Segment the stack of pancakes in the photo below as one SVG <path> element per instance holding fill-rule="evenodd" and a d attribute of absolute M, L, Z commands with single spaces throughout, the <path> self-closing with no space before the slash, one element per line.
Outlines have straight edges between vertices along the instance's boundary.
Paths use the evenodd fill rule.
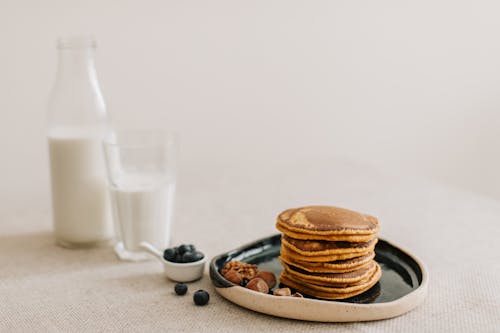
<path fill-rule="evenodd" d="M 319 298 L 328 299 L 343 299 L 355 296 L 366 291 L 376 284 L 381 276 L 381 270 L 379 266 L 374 260 L 374 248 L 377 241 L 376 233 L 379 229 L 378 220 L 374 217 L 341 208 L 326 206 L 310 206 L 286 210 L 278 216 L 276 228 L 283 233 L 280 256 L 284 269 L 280 277 L 282 283 L 305 294 Z"/>

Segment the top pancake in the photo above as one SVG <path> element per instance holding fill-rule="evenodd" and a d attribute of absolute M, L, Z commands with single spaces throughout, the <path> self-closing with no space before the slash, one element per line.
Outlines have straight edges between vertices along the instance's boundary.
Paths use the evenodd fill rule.
<path fill-rule="evenodd" d="M 367 242 L 374 238 L 374 234 L 356 234 L 352 235 L 346 234 L 322 234 L 300 233 L 292 231 L 282 222 L 278 221 L 276 228 L 284 234 L 296 239 L 309 240 L 319 240 L 336 241 L 359 242 Z"/>
<path fill-rule="evenodd" d="M 376 233 L 379 229 L 378 219 L 372 216 L 355 212 L 347 209 L 330 206 L 307 206 L 304 207 L 286 210 L 279 215 L 277 221 L 277 226 L 281 225 L 285 229 L 297 233 L 315 235 L 370 235 Z"/>

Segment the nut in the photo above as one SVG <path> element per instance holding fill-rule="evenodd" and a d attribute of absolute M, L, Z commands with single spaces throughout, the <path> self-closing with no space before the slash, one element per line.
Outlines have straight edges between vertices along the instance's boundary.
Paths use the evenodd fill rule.
<path fill-rule="evenodd" d="M 225 278 L 229 281 L 238 285 L 242 283 L 242 279 L 241 275 L 235 270 L 233 269 L 228 271 L 224 274 L 224 278 Z"/>
<path fill-rule="evenodd" d="M 238 271 L 242 278 L 250 280 L 254 278 L 256 275 L 258 271 L 257 266 L 255 265 L 248 265 L 250 266 L 245 266 L 241 267 Z M 254 267 L 251 266 L 256 266 Z"/>
<path fill-rule="evenodd" d="M 246 286 L 246 288 L 259 292 L 267 294 L 269 290 L 268 284 L 261 278 L 254 278 L 248 282 Z"/>
<path fill-rule="evenodd" d="M 273 291 L 273 295 L 278 296 L 291 296 L 291 292 L 290 288 L 278 288 Z"/>
<path fill-rule="evenodd" d="M 239 267 L 240 267 L 242 263 L 239 261 L 229 261 L 231 262 L 227 262 L 221 270 L 222 275 L 224 275 L 229 271 L 233 269 L 237 271 Z"/>
<path fill-rule="evenodd" d="M 276 278 L 274 274 L 272 272 L 268 271 L 258 271 L 256 275 L 256 277 L 262 278 L 267 284 L 270 290 L 272 288 L 276 285 Z"/>
<path fill-rule="evenodd" d="M 293 297 L 303 298 L 304 297 L 301 293 L 295 292 L 296 293 L 292 294 L 292 298 Z"/>
<path fill-rule="evenodd" d="M 224 277 L 226 273 L 231 270 L 234 270 L 239 273 L 242 279 L 247 279 L 249 280 L 255 277 L 258 271 L 257 265 L 253 264 L 244 263 L 239 261 L 231 261 L 227 263 L 226 263 L 224 267 L 222 268 L 221 272 Z"/>

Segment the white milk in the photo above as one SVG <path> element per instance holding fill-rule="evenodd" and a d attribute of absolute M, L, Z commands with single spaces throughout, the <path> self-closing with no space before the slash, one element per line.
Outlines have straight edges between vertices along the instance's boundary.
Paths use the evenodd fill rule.
<path fill-rule="evenodd" d="M 111 185 L 111 195 L 113 199 L 113 203 L 116 222 L 116 226 L 119 230 L 120 237 L 126 250 L 133 252 L 138 252 L 143 251 L 138 244 L 142 241 L 146 241 L 152 244 L 159 249 L 164 249 L 169 246 L 170 238 L 170 231 L 173 215 L 175 188 L 175 183 L 166 181 L 156 183 L 149 181 L 150 185 L 141 184 L 135 180 L 117 188 Z"/>
<path fill-rule="evenodd" d="M 109 201 L 106 184 L 104 162 L 101 142 L 89 136 L 72 137 L 66 136 L 49 136 L 49 145 L 51 173 L 54 229 L 57 242 L 67 246 L 85 246 L 108 240 L 113 236 L 113 229 L 109 205 Z"/>

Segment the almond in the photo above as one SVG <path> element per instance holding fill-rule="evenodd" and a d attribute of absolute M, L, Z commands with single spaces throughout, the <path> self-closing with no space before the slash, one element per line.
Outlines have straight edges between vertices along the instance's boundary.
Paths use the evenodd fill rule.
<path fill-rule="evenodd" d="M 246 284 L 246 288 L 259 292 L 267 294 L 269 292 L 269 288 L 267 283 L 261 278 L 256 277 L 251 280 Z"/>
<path fill-rule="evenodd" d="M 256 277 L 263 279 L 267 284 L 270 290 L 272 288 L 276 285 L 276 278 L 274 274 L 272 272 L 268 271 L 261 271 L 259 270 L 256 275 Z"/>
<path fill-rule="evenodd" d="M 240 285 L 242 281 L 242 277 L 241 276 L 235 269 L 227 271 L 224 275 L 224 279 L 225 278 L 229 281 L 238 285 Z"/>
<path fill-rule="evenodd" d="M 273 295 L 278 296 L 291 296 L 291 292 L 290 288 L 278 288 L 273 291 Z"/>

